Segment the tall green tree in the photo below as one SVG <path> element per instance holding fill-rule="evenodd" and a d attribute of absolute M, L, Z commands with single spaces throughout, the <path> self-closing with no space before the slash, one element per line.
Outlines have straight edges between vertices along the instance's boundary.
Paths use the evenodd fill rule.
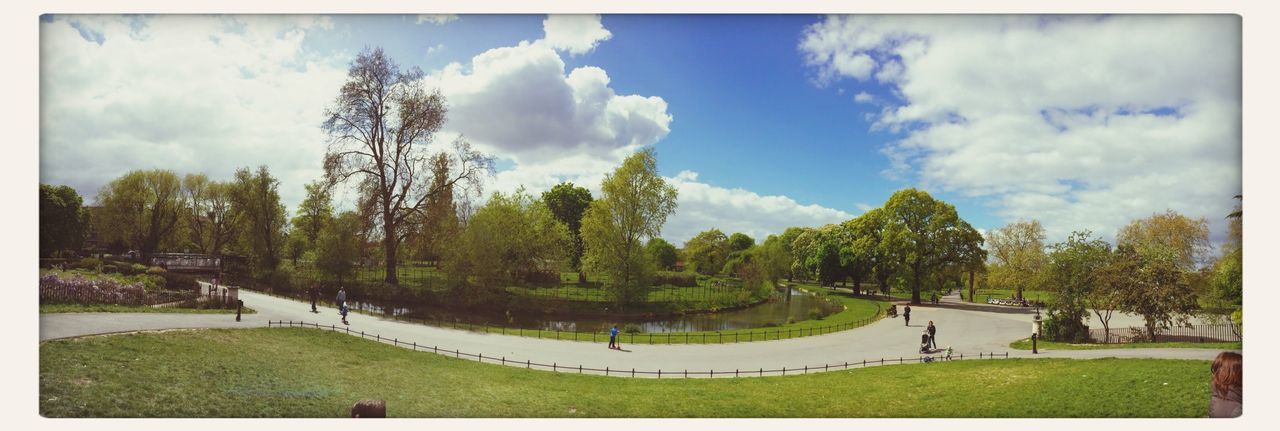
<path fill-rule="evenodd" d="M 83 206 L 83 201 L 79 194 L 71 187 L 40 184 L 39 218 L 40 256 L 51 256 L 59 252 L 78 249 L 82 247 L 88 223 L 88 211 Z"/>
<path fill-rule="evenodd" d="M 1174 262 L 1183 271 L 1187 272 L 1197 270 L 1206 263 L 1211 249 L 1208 225 L 1206 218 L 1194 219 L 1171 210 L 1142 219 L 1135 220 L 1121 229 L 1117 235 L 1117 245 L 1132 245 L 1138 252 L 1143 254 L 1173 252 L 1176 258 Z"/>
<path fill-rule="evenodd" d="M 180 179 L 174 172 L 166 170 L 136 170 L 128 173 L 110 182 L 99 191 L 97 201 L 102 208 L 103 223 L 99 225 L 105 241 L 121 240 L 131 248 L 140 251 L 143 256 L 149 256 L 170 240 L 175 231 L 184 208 Z"/>
<path fill-rule="evenodd" d="M 1098 269 L 1096 283 L 1089 286 L 1089 290 L 1085 292 L 1084 303 L 1087 309 L 1091 310 L 1103 326 L 1104 332 L 1103 343 L 1110 343 L 1110 321 L 1116 311 L 1122 308 L 1126 292 L 1139 290 L 1141 281 L 1142 261 L 1132 247 L 1122 246 L 1112 251 Z"/>
<path fill-rule="evenodd" d="M 447 109 L 444 98 L 439 91 L 426 88 L 423 72 L 416 67 L 404 70 L 380 48 L 362 50 L 351 64 L 347 82 L 340 88 L 338 97 L 325 112 L 323 127 L 330 139 L 324 163 L 326 179 L 330 184 L 342 183 L 355 176 L 365 200 L 374 208 L 382 231 L 382 245 L 386 283 L 397 284 L 398 249 L 411 231 L 406 225 L 412 216 L 421 212 L 431 196 L 443 193 L 446 187 L 457 193 L 455 186 L 461 185 L 468 191 L 479 194 L 483 177 L 493 171 L 492 158 L 472 149 L 469 143 L 460 138 L 454 141 L 453 153 L 444 153 L 449 159 L 448 181 L 431 181 L 433 168 L 428 147 L 444 123 Z"/>
<path fill-rule="evenodd" d="M 182 191 L 185 204 L 182 213 L 182 222 L 186 229 L 186 235 L 185 244 L 200 253 L 209 253 L 212 239 L 210 221 L 207 215 L 209 205 L 208 198 L 210 182 L 207 176 L 203 174 L 186 174 L 182 181 Z"/>
<path fill-rule="evenodd" d="M 603 197 L 593 202 L 583 217 L 582 234 L 585 249 L 584 258 L 588 268 L 608 275 L 606 287 L 618 305 L 629 304 L 646 296 L 653 268 L 643 249 L 644 240 L 658 235 L 668 216 L 674 212 L 677 204 L 677 191 L 657 173 L 655 152 L 649 147 L 628 157 L 618 169 L 606 176 L 602 184 Z"/>
<path fill-rule="evenodd" d="M 1037 287 L 1039 282 L 1044 279 L 1042 274 L 1048 262 L 1048 257 L 1045 251 L 1045 230 L 1038 220 L 1016 221 L 987 233 L 987 242 L 993 262 L 988 279 L 992 285 L 1012 288 L 1015 292 L 1015 298 L 1021 300 L 1025 290 Z"/>
<path fill-rule="evenodd" d="M 203 209 L 208 228 L 208 247 L 204 252 L 219 256 L 237 237 L 241 213 L 233 209 L 232 192 L 235 186 L 228 182 L 209 182 L 204 191 L 205 205 Z"/>
<path fill-rule="evenodd" d="M 809 228 L 795 227 L 789 227 L 778 237 L 779 245 L 782 255 L 786 257 L 788 268 L 786 275 L 787 280 L 791 281 L 798 277 L 804 277 L 803 269 L 793 248 L 796 239 Z"/>
<path fill-rule="evenodd" d="M 554 274 L 566 257 L 567 246 L 571 240 L 567 228 L 555 218 L 543 202 L 532 197 L 521 188 L 509 195 L 495 191 L 485 205 L 478 209 L 448 254 L 445 269 L 456 282 L 467 280 L 476 287 L 492 291 L 514 284 L 526 283 L 539 274 Z"/>
<path fill-rule="evenodd" d="M 1145 248 L 1134 247 L 1128 244 L 1119 246 L 1125 249 L 1133 247 L 1134 253 L 1141 262 L 1139 277 L 1136 288 L 1123 291 L 1122 306 L 1121 310 L 1142 316 L 1150 341 L 1156 341 L 1156 329 L 1170 327 L 1174 322 L 1187 323 L 1198 305 L 1195 291 L 1188 278 L 1193 275 L 1183 269 L 1186 259 L 1185 251 L 1169 247 L 1149 245 Z"/>
<path fill-rule="evenodd" d="M 558 184 L 542 194 L 542 200 L 558 220 L 567 226 L 572 239 L 571 247 L 569 251 L 570 265 L 573 270 L 580 271 L 583 251 L 583 243 L 581 235 L 582 219 L 594 198 L 586 188 L 576 186 L 570 182 Z"/>
<path fill-rule="evenodd" d="M 350 211 L 345 211 L 338 215 L 328 223 L 323 226 L 317 238 L 315 264 L 317 269 L 338 279 L 340 283 L 352 276 L 360 257 L 360 251 L 363 246 L 360 239 L 361 219 L 357 213 Z"/>
<path fill-rule="evenodd" d="M 691 268 L 696 272 L 706 275 L 715 275 L 723 269 L 730 253 L 728 241 L 728 237 L 718 229 L 713 228 L 699 233 L 692 238 L 685 242 L 683 250 L 687 267 Z"/>
<path fill-rule="evenodd" d="M 908 277 L 912 293 L 912 304 L 919 304 L 921 286 L 938 272 L 957 262 L 960 249 L 968 246 L 975 238 L 968 232 L 974 229 L 959 217 L 952 205 L 932 198 L 928 193 L 914 189 L 904 189 L 893 194 L 884 206 L 885 223 L 881 249 L 892 259 L 899 262 Z"/>
<path fill-rule="evenodd" d="M 439 262 L 447 251 L 449 245 L 456 237 L 461 229 L 457 205 L 454 200 L 453 186 L 447 182 L 451 180 L 450 169 L 450 158 L 444 154 L 436 154 L 432 159 L 432 177 L 431 188 L 440 190 L 439 192 L 428 196 L 424 209 L 411 218 L 412 224 L 410 241 L 418 259 Z"/>
<path fill-rule="evenodd" d="M 744 251 L 755 245 L 755 240 L 751 237 L 743 233 L 739 232 L 729 236 L 728 241 L 728 248 L 730 253 L 740 251 Z"/>
<path fill-rule="evenodd" d="M 231 199 L 236 211 L 240 213 L 240 245 L 250 256 L 257 271 L 274 271 L 278 266 L 286 244 L 286 210 L 280 199 L 278 192 L 279 181 L 271 175 L 265 164 L 253 172 L 246 167 L 236 171 L 231 192 Z"/>
<path fill-rule="evenodd" d="M 1045 272 L 1048 287 L 1054 294 L 1048 305 L 1048 312 L 1057 329 L 1056 334 L 1048 334 L 1064 341 L 1080 342 L 1087 340 L 1087 327 L 1082 323 L 1088 312 L 1087 303 L 1088 293 L 1097 289 L 1100 283 L 1100 273 L 1110 257 L 1110 245 L 1100 239 L 1094 238 L 1090 231 L 1078 231 L 1072 233 L 1066 241 L 1053 245 Z"/>
<path fill-rule="evenodd" d="M 646 245 L 646 252 L 652 259 L 657 269 L 669 271 L 673 270 L 678 258 L 677 250 L 674 245 L 659 237 L 655 237 L 650 239 Z"/>
<path fill-rule="evenodd" d="M 333 216 L 332 195 L 331 191 L 327 184 L 318 181 L 305 184 L 306 194 L 303 201 L 298 205 L 294 217 L 291 221 L 291 237 L 293 229 L 298 231 L 298 238 L 302 240 L 303 250 L 314 249 L 320 232 L 326 223 L 332 220 Z"/>

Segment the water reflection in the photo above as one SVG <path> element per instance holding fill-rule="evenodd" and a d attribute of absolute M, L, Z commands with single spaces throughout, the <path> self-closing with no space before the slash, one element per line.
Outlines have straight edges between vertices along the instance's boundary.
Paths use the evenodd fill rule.
<path fill-rule="evenodd" d="M 478 325 L 503 326 L 511 328 L 536 329 L 571 332 L 606 332 L 616 323 L 620 330 L 637 330 L 648 333 L 701 331 L 717 331 L 778 326 L 793 321 L 800 321 L 827 316 L 840 310 L 840 306 L 821 297 L 796 289 L 777 291 L 767 302 L 746 308 L 712 313 L 703 313 L 649 318 L 641 317 L 614 318 L 604 317 L 586 317 L 570 318 L 529 313 L 487 313 L 451 310 L 439 307 L 401 307 L 385 306 L 374 303 L 354 302 L 350 304 L 354 309 L 414 320 L 423 320 Z"/>

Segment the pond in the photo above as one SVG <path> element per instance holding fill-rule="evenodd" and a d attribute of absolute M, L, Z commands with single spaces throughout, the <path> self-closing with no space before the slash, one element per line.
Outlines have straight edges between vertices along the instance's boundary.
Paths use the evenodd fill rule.
<path fill-rule="evenodd" d="M 760 304 L 740 309 L 716 312 L 654 317 L 631 317 L 615 319 L 592 317 L 573 318 L 564 316 L 549 316 L 541 314 L 509 314 L 451 310 L 440 307 L 387 307 L 372 303 L 351 302 L 350 306 L 354 309 L 405 318 L 479 325 L 572 332 L 607 332 L 614 323 L 622 330 L 632 329 L 647 333 L 704 331 L 721 331 L 739 329 L 759 328 L 782 325 L 792 321 L 799 321 L 828 316 L 840 310 L 840 305 L 827 301 L 823 298 L 801 290 L 791 288 L 774 292 L 768 300 Z"/>

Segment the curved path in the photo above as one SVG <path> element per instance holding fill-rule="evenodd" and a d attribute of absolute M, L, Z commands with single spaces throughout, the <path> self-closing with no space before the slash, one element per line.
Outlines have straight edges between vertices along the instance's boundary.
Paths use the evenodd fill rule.
<path fill-rule="evenodd" d="M 980 352 L 1009 353 L 1009 357 L 1046 357 L 1091 358 L 1114 357 L 1196 359 L 1211 359 L 1220 351 L 1212 349 L 1130 349 L 1042 351 L 1037 355 L 1007 347 L 1010 342 L 1026 337 L 1031 331 L 1031 315 L 1024 310 L 960 303 L 948 297 L 942 306 L 913 306 L 911 326 L 905 326 L 902 318 L 886 318 L 865 327 L 830 334 L 780 340 L 730 344 L 674 345 L 623 345 L 623 351 L 607 349 L 604 343 L 553 340 L 440 328 L 352 313 L 349 317 L 350 329 L 428 347 L 436 346 L 492 358 L 504 357 L 521 361 L 620 370 L 707 371 L 774 369 L 885 359 L 916 358 L 921 332 L 930 319 L 938 328 L 939 347 L 951 346 L 957 355 L 975 356 Z M 266 326 L 268 321 L 300 321 L 344 328 L 335 308 L 321 305 L 319 313 L 310 312 L 308 303 L 242 290 L 239 296 L 258 313 L 244 315 L 239 323 L 229 314 L 134 313 L 85 313 L 41 314 L 40 319 L 40 340 L 129 331 L 192 328 L 245 328 Z"/>

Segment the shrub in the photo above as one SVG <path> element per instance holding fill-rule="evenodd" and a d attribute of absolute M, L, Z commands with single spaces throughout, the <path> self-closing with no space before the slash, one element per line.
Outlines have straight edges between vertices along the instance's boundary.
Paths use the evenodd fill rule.
<path fill-rule="evenodd" d="M 145 265 L 135 263 L 129 265 L 129 271 L 130 271 L 129 275 L 140 274 L 146 273 L 149 268 Z"/>
<path fill-rule="evenodd" d="M 1070 319 L 1056 318 L 1052 315 L 1044 320 L 1042 330 L 1045 338 L 1052 341 L 1068 342 L 1073 343 L 1086 343 L 1090 341 L 1089 332 L 1089 328 L 1080 322 Z"/>
<path fill-rule="evenodd" d="M 529 271 L 524 274 L 524 281 L 529 284 L 538 285 L 558 285 L 562 282 L 559 273 L 554 271 Z"/>
<path fill-rule="evenodd" d="M 263 283 L 272 291 L 292 291 L 292 274 L 285 270 L 278 269 L 265 271 L 257 278 Z"/>
<path fill-rule="evenodd" d="M 74 268 L 85 269 L 97 270 L 101 270 L 103 264 L 101 260 L 94 258 L 84 258 L 77 262 L 70 267 Z"/>
<path fill-rule="evenodd" d="M 40 277 L 40 302 L 45 303 L 106 304 L 133 305 L 143 305 L 146 300 L 146 295 L 143 285 L 139 283 L 126 284 L 111 278 L 105 278 L 93 280 L 77 275 L 67 279 L 51 273 Z"/>
<path fill-rule="evenodd" d="M 633 323 L 628 323 L 624 325 L 622 332 L 630 334 L 637 334 L 642 332 L 642 328 L 638 325 Z"/>
<path fill-rule="evenodd" d="M 157 266 L 153 266 L 145 269 L 145 273 L 149 275 L 163 275 L 168 272 L 164 268 Z"/>
<path fill-rule="evenodd" d="M 698 277 L 696 273 L 684 272 L 668 272 L 662 271 L 654 275 L 652 284 L 656 286 L 665 285 L 670 285 L 678 287 L 698 287 Z"/>

